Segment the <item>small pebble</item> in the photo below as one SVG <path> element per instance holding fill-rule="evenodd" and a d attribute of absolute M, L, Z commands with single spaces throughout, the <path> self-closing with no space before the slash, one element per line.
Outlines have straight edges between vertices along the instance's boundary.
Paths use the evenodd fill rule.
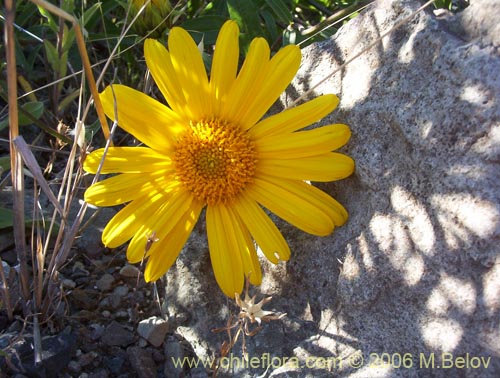
<path fill-rule="evenodd" d="M 96 283 L 96 287 L 102 292 L 110 291 L 114 282 L 114 278 L 111 274 L 107 273 L 106 273 L 102 275 L 102 276 Z"/>
<path fill-rule="evenodd" d="M 125 297 L 128 293 L 129 292 L 129 288 L 127 286 L 121 285 L 123 286 L 118 286 L 114 289 L 113 294 L 121 297 Z"/>
<path fill-rule="evenodd" d="M 74 289 L 76 287 L 76 283 L 73 280 L 69 279 L 64 279 L 62 282 L 62 284 L 63 288 L 70 289 Z"/>
<path fill-rule="evenodd" d="M 129 317 L 129 315 L 127 311 L 125 310 L 119 310 L 114 314 L 114 318 L 117 319 L 128 319 Z"/>
<path fill-rule="evenodd" d="M 82 368 L 89 365 L 92 364 L 98 355 L 96 352 L 92 351 L 81 355 L 79 358 L 78 362 Z"/>
<path fill-rule="evenodd" d="M 70 373 L 76 374 L 81 372 L 81 366 L 77 361 L 71 360 L 73 361 L 70 361 L 67 367 L 67 368 Z"/>
<path fill-rule="evenodd" d="M 73 266 L 72 271 L 72 278 L 77 279 L 75 278 L 85 277 L 90 275 L 89 271 L 85 269 L 85 268 L 82 262 L 76 261 Z"/>
<path fill-rule="evenodd" d="M 134 277 L 138 277 L 140 273 L 140 271 L 137 267 L 133 265 L 128 264 L 121 268 L 119 273 L 124 277 L 130 277 L 128 278 Z"/>
<path fill-rule="evenodd" d="M 103 333 L 104 335 L 105 327 L 99 324 L 91 324 L 90 326 L 91 330 L 90 335 L 90 339 L 93 341 L 95 341 L 102 337 Z"/>
<path fill-rule="evenodd" d="M 154 316 L 147 319 L 140 321 L 138 325 L 137 330 L 138 334 L 145 339 L 151 344 L 156 347 L 159 347 L 163 342 L 168 331 L 170 327 L 168 322 L 162 318 Z"/>
<path fill-rule="evenodd" d="M 120 307 L 121 301 L 121 296 L 120 296 L 116 294 L 112 294 L 106 299 L 108 299 L 109 305 L 112 309 L 117 309 Z"/>

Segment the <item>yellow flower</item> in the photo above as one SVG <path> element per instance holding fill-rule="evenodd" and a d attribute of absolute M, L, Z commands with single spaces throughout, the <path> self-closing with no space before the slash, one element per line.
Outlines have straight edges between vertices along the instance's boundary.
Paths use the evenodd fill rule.
<path fill-rule="evenodd" d="M 206 206 L 206 223 L 211 260 L 216 280 L 224 293 L 231 297 L 242 291 L 246 276 L 254 286 L 260 284 L 262 277 L 254 240 L 271 263 L 289 259 L 290 251 L 285 239 L 266 213 L 265 208 L 302 230 L 311 234 L 325 236 L 347 220 L 347 212 L 336 200 L 304 180 L 323 182 L 345 178 L 353 172 L 355 162 L 349 157 L 333 151 L 344 145 L 350 137 L 350 128 L 341 124 L 329 125 L 310 130 L 298 131 L 329 114 L 338 105 L 338 98 L 332 94 L 323 95 L 303 104 L 266 118 L 262 118 L 296 74 L 301 60 L 300 48 L 292 45 L 284 47 L 271 58 L 269 46 L 262 37 L 252 40 L 246 59 L 238 73 L 238 28 L 235 22 L 227 21 L 218 35 L 209 81 L 198 47 L 188 33 L 180 27 L 173 28 L 169 35 L 168 50 L 156 40 L 146 40 L 144 53 L 147 65 L 168 106 L 138 91 L 122 85 L 109 86 L 100 95 L 107 116 L 117 121 L 120 126 L 145 145 L 138 147 L 110 147 L 105 158 L 101 173 L 121 173 L 93 185 L 86 190 L 85 201 L 96 206 L 111 206 L 127 203 L 110 221 L 103 231 L 102 240 L 107 247 L 115 248 L 130 240 L 126 256 L 131 263 L 141 262 L 146 251 L 145 281 L 156 281 L 170 268 L 189 236 L 202 211 Z M 87 172 L 96 173 L 104 152 L 100 149 L 88 155 L 83 166 Z"/>

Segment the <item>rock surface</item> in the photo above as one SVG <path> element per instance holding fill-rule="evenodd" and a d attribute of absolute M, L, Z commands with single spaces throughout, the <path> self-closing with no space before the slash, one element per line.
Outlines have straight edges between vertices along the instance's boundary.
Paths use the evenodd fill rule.
<path fill-rule="evenodd" d="M 500 375 L 500 260 L 498 244 L 500 233 L 500 62 L 496 14 L 500 13 L 500 4 L 495 1 L 475 1 L 461 14 L 436 17 L 430 11 L 419 13 L 352 61 L 351 60 L 420 6 L 418 1 L 379 1 L 343 27 L 332 39 L 303 50 L 303 63 L 292 88 L 283 99 L 287 106 L 323 78 L 329 78 L 312 90 L 311 97 L 323 93 L 337 93 L 341 99 L 340 107 L 321 123 L 346 123 L 352 127 L 353 137 L 344 151 L 355 159 L 357 167 L 354 176 L 340 182 L 318 185 L 346 206 L 350 214 L 349 222 L 329 237 L 320 238 L 304 234 L 277 220 L 291 247 L 293 256 L 286 265 L 267 266 L 261 292 L 274 297 L 268 308 L 289 314 L 283 321 L 269 323 L 255 336 L 245 338 L 249 356 L 262 360 L 251 368 L 234 359 L 232 375 L 243 376 L 303 377 L 308 376 L 389 377 L 434 376 L 494 377 Z M 220 294 L 213 280 L 202 224 L 169 274 L 166 296 L 170 314 L 184 314 L 177 330 L 201 358 L 217 355 L 226 333 L 211 333 L 211 329 L 225 326 L 229 311 L 236 312 Z M 234 358 L 242 356 L 239 343 L 233 350 Z M 294 357 L 288 365 L 281 366 L 284 357 Z"/>
<path fill-rule="evenodd" d="M 146 340 L 153 346 L 158 347 L 162 345 L 166 335 L 169 329 L 169 325 L 167 321 L 158 316 L 154 316 L 147 319 L 140 321 L 137 330 L 138 334 Z"/>

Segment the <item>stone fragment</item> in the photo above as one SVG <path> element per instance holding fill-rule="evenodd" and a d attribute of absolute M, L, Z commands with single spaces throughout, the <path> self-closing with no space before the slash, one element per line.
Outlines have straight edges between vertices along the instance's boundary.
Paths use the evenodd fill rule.
<path fill-rule="evenodd" d="M 140 274 L 140 270 L 134 265 L 127 264 L 121 268 L 119 272 L 123 277 L 133 278 L 137 278 Z"/>
<path fill-rule="evenodd" d="M 102 341 L 106 344 L 110 346 L 118 346 L 125 347 L 131 344 L 135 340 L 134 334 L 119 323 L 113 320 L 107 327 L 102 337 Z"/>
<path fill-rule="evenodd" d="M 125 285 L 119 285 L 121 286 L 117 286 L 113 291 L 113 294 L 121 298 L 123 298 L 128 294 L 129 290 L 129 288 Z"/>
<path fill-rule="evenodd" d="M 167 321 L 162 318 L 154 316 L 147 319 L 140 321 L 138 325 L 137 330 L 138 334 L 149 342 L 152 346 L 158 347 L 164 342 L 165 336 L 169 330 L 169 325 Z"/>
<path fill-rule="evenodd" d="M 166 378 L 174 378 L 179 377 L 183 373 L 183 369 L 179 362 L 183 360 L 184 356 L 184 352 L 181 342 L 174 337 L 170 337 L 165 341 L 164 348 L 164 352 L 166 360 L 164 366 L 164 374 Z"/>
<path fill-rule="evenodd" d="M 113 276 L 114 275 L 112 275 L 108 273 L 104 273 L 96 282 L 96 286 L 101 292 L 105 292 L 110 291 L 112 287 L 115 280 Z"/>
<path fill-rule="evenodd" d="M 41 360 L 35 367 L 34 362 L 33 337 L 29 336 L 19 339 L 19 336 L 11 340 L 16 342 L 9 345 L 9 349 L 4 349 L 8 352 L 9 360 L 9 364 L 7 365 L 4 356 L 0 355 L 0 371 L 8 370 L 5 368 L 13 366 L 22 371 L 26 372 L 30 376 L 37 377 L 41 376 L 56 377 L 68 365 L 76 348 L 76 335 L 69 333 L 62 333 L 57 335 L 43 337 L 41 341 L 42 346 Z"/>
<path fill-rule="evenodd" d="M 132 347 L 127 348 L 127 353 L 130 362 L 138 378 L 157 378 L 157 367 L 152 357 L 152 353 L 148 350 L 140 347 L 130 346 Z"/>

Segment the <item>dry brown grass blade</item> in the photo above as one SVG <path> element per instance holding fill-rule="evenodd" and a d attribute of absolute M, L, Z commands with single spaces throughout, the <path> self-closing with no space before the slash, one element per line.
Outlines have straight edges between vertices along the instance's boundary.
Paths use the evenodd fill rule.
<path fill-rule="evenodd" d="M 72 25 L 75 31 L 76 40 L 87 80 L 94 102 L 103 133 L 105 138 L 109 140 L 110 132 L 105 114 L 100 99 L 90 62 L 86 49 L 84 38 L 78 21 L 75 17 L 52 4 L 44 0 L 30 0 L 35 4 L 44 8 L 48 11 L 72 23 Z"/>
<path fill-rule="evenodd" d="M 15 0 L 5 0 L 5 23 L 4 36 L 6 49 L 8 101 L 9 111 L 9 129 L 12 187 L 13 194 L 14 228 L 14 237 L 18 261 L 20 266 L 20 277 L 21 293 L 24 299 L 28 300 L 30 296 L 29 281 L 29 275 L 27 265 L 27 254 L 25 240 L 24 191 L 24 182 L 22 158 L 13 141 L 19 136 L 17 93 L 17 75 L 15 53 L 14 32 Z"/>
<path fill-rule="evenodd" d="M 33 176 L 37 181 L 39 186 L 47 196 L 62 217 L 64 217 L 64 211 L 56 197 L 52 191 L 49 185 L 45 179 L 36 159 L 32 153 L 29 147 L 25 142 L 23 137 L 19 135 L 13 139 L 13 142 L 22 157 L 25 164 L 28 168 Z"/>

